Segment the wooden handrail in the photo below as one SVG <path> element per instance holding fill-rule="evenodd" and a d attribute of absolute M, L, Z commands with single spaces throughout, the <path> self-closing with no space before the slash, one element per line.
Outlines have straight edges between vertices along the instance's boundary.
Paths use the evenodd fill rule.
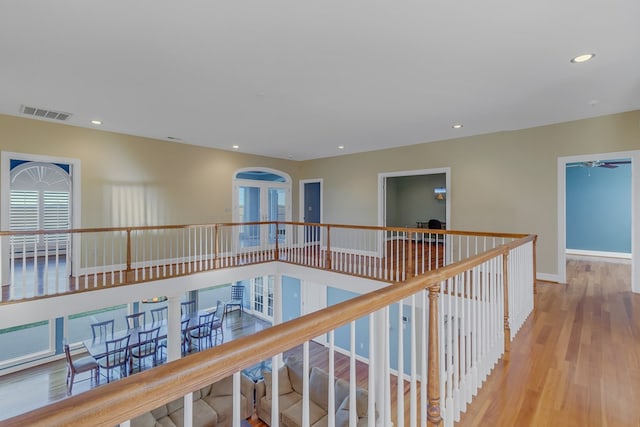
<path fill-rule="evenodd" d="M 60 234 L 69 234 L 90 233 L 124 231 L 142 231 L 176 229 L 189 229 L 203 227 L 211 227 L 220 226 L 224 227 L 237 226 L 274 224 L 279 225 L 309 226 L 324 227 L 338 229 L 348 229 L 380 231 L 414 232 L 420 234 L 436 234 L 459 235 L 482 237 L 489 237 L 519 239 L 527 236 L 527 234 L 517 233 L 484 232 L 457 230 L 444 230 L 417 228 L 370 226 L 338 224 L 307 223 L 303 222 L 287 222 L 270 221 L 266 222 L 230 222 L 220 223 L 198 224 L 163 225 L 153 226 L 111 227 L 58 229 L 54 230 L 32 230 L 10 231 L 0 231 L 0 236 L 25 235 Z"/>
<path fill-rule="evenodd" d="M 441 422 L 437 368 L 438 355 L 435 346 L 438 341 L 436 322 L 437 316 L 437 292 L 442 282 L 490 259 L 508 253 L 509 247 L 521 245 L 533 240 L 536 236 L 526 236 L 511 244 L 502 246 L 414 278 L 395 286 L 389 286 L 272 327 L 247 337 L 242 337 L 221 345 L 137 374 L 4 421 L 2 425 L 15 426 L 75 426 L 98 425 L 111 426 L 133 418 L 268 358 L 272 357 L 300 344 L 413 295 L 421 290 L 429 288 L 430 292 L 431 321 L 429 349 L 429 382 L 434 381 L 435 386 L 429 385 L 429 424 L 438 426 Z"/>

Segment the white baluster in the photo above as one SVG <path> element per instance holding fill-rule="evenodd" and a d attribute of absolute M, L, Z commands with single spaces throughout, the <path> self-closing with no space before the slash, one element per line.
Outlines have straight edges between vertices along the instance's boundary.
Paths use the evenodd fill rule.
<path fill-rule="evenodd" d="M 397 329 L 398 333 L 397 352 L 397 415 L 398 425 L 404 426 L 404 351 L 403 329 L 404 325 L 403 314 L 403 301 L 398 301 L 398 312 Z"/>
<path fill-rule="evenodd" d="M 350 322 L 350 370 L 349 393 L 349 402 L 350 406 L 349 417 L 349 424 L 354 427 L 357 423 L 358 416 L 357 412 L 356 395 L 357 378 L 356 377 L 356 343 L 355 336 L 356 332 L 355 325 L 355 321 Z"/>
<path fill-rule="evenodd" d="M 240 378 L 241 373 L 236 371 L 233 375 L 233 396 L 232 400 L 233 410 L 233 427 L 240 427 L 241 423 L 241 406 L 240 408 L 241 400 L 241 382 L 240 384 L 241 376 Z M 275 376 L 277 376 L 277 370 L 275 370 Z"/>
<path fill-rule="evenodd" d="M 310 423 L 309 416 L 309 405 L 310 401 L 309 396 L 309 341 L 305 341 L 303 344 L 303 390 L 302 413 L 302 427 L 309 427 Z"/>
<path fill-rule="evenodd" d="M 410 317 L 411 332 L 410 355 L 410 369 L 411 373 L 410 388 L 410 427 L 417 427 L 417 415 L 418 411 L 417 402 L 417 370 L 416 363 L 417 343 L 416 318 L 415 320 L 416 312 L 416 303 L 415 294 L 411 296 Z"/>

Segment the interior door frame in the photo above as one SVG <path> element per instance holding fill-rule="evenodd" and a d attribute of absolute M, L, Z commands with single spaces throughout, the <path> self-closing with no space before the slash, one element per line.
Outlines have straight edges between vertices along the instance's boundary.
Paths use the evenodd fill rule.
<path fill-rule="evenodd" d="M 386 226 L 386 199 L 387 195 L 386 182 L 386 178 L 396 177 L 415 176 L 424 175 L 445 174 L 445 180 L 447 192 L 447 195 L 445 203 L 445 220 L 448 229 L 452 229 L 451 216 L 451 167 L 446 167 L 442 168 L 439 168 L 390 172 L 378 173 L 378 225 L 382 227 Z"/>
<path fill-rule="evenodd" d="M 320 204 L 319 208 L 320 214 L 320 223 L 323 223 L 323 212 L 322 208 L 323 204 L 323 181 L 322 177 L 317 179 L 305 179 L 299 181 L 299 222 L 305 222 L 305 186 L 306 184 L 319 183 L 319 190 Z"/>
<path fill-rule="evenodd" d="M 260 188 L 261 197 L 260 210 L 260 223 L 268 220 L 268 192 L 269 188 L 281 188 L 285 190 L 287 197 L 285 215 L 285 221 L 290 222 L 292 217 L 292 207 L 293 203 L 292 196 L 292 181 L 290 175 L 282 171 L 270 168 L 260 167 L 250 167 L 238 169 L 234 172 L 232 182 L 232 221 L 238 223 L 242 222 L 239 216 L 239 209 L 238 190 L 240 186 L 256 187 Z M 237 178 L 238 174 L 246 172 L 254 172 L 266 172 L 283 177 L 285 181 L 254 180 Z M 268 227 L 261 227 L 260 234 L 261 242 L 268 242 Z M 239 235 L 234 234 L 234 242 L 239 243 Z M 266 196 L 263 203 L 262 200 L 263 196 Z M 286 237 L 290 234 L 286 232 Z"/>
<path fill-rule="evenodd" d="M 307 179 L 299 181 L 299 209 L 298 216 L 299 222 L 307 222 L 305 218 L 306 207 L 305 209 L 306 184 L 319 183 L 319 196 L 320 200 L 319 203 L 320 223 L 324 223 L 323 214 L 323 178 L 318 178 L 316 179 Z M 306 241 L 306 234 L 308 231 L 308 227 L 298 227 L 297 241 L 303 245 L 309 243 L 315 243 Z M 319 227 L 317 230 L 317 241 L 322 242 L 323 240 L 323 228 Z"/>
<path fill-rule="evenodd" d="M 640 215 L 640 197 L 636 196 L 636 192 L 640 187 L 640 150 L 631 151 L 589 154 L 563 157 L 558 157 L 557 164 L 557 204 L 558 208 L 557 241 L 557 278 L 559 283 L 566 283 L 566 176 L 566 167 L 568 163 L 592 161 L 597 160 L 605 161 L 614 159 L 631 158 L 631 234 L 632 238 L 631 247 L 632 256 L 631 267 L 631 292 L 640 293 L 640 257 L 633 255 L 640 253 L 640 230 L 638 226 L 638 215 Z"/>

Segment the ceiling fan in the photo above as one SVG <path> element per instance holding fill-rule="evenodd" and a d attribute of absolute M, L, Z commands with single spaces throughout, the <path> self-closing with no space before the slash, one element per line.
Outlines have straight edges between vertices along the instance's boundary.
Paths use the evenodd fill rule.
<path fill-rule="evenodd" d="M 580 162 L 574 163 L 570 163 L 565 166 L 570 167 L 579 167 L 592 168 L 597 167 L 608 168 L 613 169 L 611 168 L 616 168 L 621 164 L 630 164 L 632 160 L 628 159 L 626 160 L 622 160 L 600 161 L 600 160 Z"/>

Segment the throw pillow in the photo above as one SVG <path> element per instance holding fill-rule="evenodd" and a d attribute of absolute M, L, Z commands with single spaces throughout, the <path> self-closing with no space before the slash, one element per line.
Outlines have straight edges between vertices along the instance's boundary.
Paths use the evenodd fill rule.
<path fill-rule="evenodd" d="M 278 369 L 278 389 L 279 395 L 283 395 L 289 393 L 293 391 L 290 380 L 288 374 L 288 368 L 284 365 Z M 272 371 L 264 371 L 263 374 L 266 390 L 266 397 L 269 402 L 272 398 Z"/>
<path fill-rule="evenodd" d="M 289 377 L 293 390 L 301 394 L 303 393 L 303 374 L 304 368 L 303 361 L 291 356 L 286 359 L 285 364 L 288 369 Z M 308 371 L 306 374 L 308 375 Z"/>

